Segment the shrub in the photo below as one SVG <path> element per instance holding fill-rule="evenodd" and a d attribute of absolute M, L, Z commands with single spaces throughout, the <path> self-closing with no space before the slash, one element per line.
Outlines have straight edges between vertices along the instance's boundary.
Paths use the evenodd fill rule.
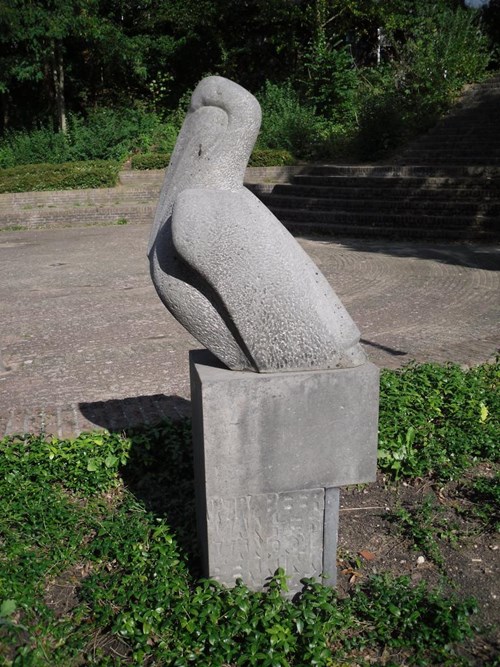
<path fill-rule="evenodd" d="M 170 159 L 170 153 L 146 153 L 144 154 L 137 154 L 131 157 L 131 165 L 133 169 L 141 170 L 158 169 L 163 169 L 168 166 Z"/>
<path fill-rule="evenodd" d="M 103 161 L 94 161 L 92 162 L 76 162 L 57 165 L 49 164 L 42 164 L 28 165 L 0 170 L 0 193 L 54 190 L 113 187 L 117 184 L 118 176 L 121 166 L 119 162 Z"/>
<path fill-rule="evenodd" d="M 406 100 L 395 91 L 386 91 L 380 94 L 375 94 L 367 97 L 361 107 L 359 117 L 359 126 L 357 138 L 359 156 L 364 159 L 376 159 L 393 150 L 411 136 L 411 131 L 406 105 Z"/>
<path fill-rule="evenodd" d="M 45 162 L 60 163 L 71 160 L 69 144 L 64 134 L 56 133 L 50 128 L 43 128 L 29 133 L 21 132 L 8 133 L 0 142 L 0 168 L 7 168 L 22 165 Z"/>
<path fill-rule="evenodd" d="M 293 165 L 297 162 L 291 153 L 287 150 L 269 149 L 254 149 L 249 160 L 248 166 L 253 167 L 263 167 L 278 166 Z"/>
<path fill-rule="evenodd" d="M 306 98 L 313 104 L 316 113 L 336 123 L 340 123 L 349 126 L 355 123 L 357 115 L 357 100 L 358 74 L 354 60 L 346 47 L 336 48 L 327 41 L 324 35 L 320 35 L 318 39 L 311 45 L 305 55 L 305 68 L 306 78 L 304 85 Z"/>
<path fill-rule="evenodd" d="M 402 92 L 412 98 L 422 100 L 422 108 L 428 107 L 431 112 L 439 112 L 448 105 L 467 83 L 479 80 L 484 77 L 490 58 L 487 39 L 479 29 L 476 14 L 469 10 L 435 6 L 429 9 L 429 14 L 421 17 L 418 21 L 412 37 L 403 48 L 400 67 L 404 70 L 399 76 Z"/>
<path fill-rule="evenodd" d="M 85 119 L 76 115 L 70 115 L 68 125 L 68 140 L 73 160 L 96 160 L 103 159 L 124 160 L 132 151 L 149 148 L 153 142 L 153 137 L 158 130 L 160 122 L 155 114 L 136 109 L 124 109 L 114 110 L 106 108 L 102 108 L 91 111 Z"/>
<path fill-rule="evenodd" d="M 309 157 L 320 138 L 320 121 L 315 114 L 312 108 L 301 104 L 297 94 L 290 82 L 280 85 L 274 84 L 268 81 L 261 93 L 257 95 L 262 108 L 262 127 L 257 143 L 257 149 L 286 149 L 298 157 Z"/>
<path fill-rule="evenodd" d="M 59 164 L 71 161 L 98 160 L 123 160 L 135 151 L 162 152 L 171 152 L 175 144 L 178 129 L 173 122 L 162 123 L 156 114 L 139 109 L 117 109 L 100 108 L 92 111 L 84 118 L 76 114 L 68 114 L 68 134 L 57 133 L 48 128 L 41 129 L 31 132 L 18 132 L 8 133 L 0 142 L 0 168 L 7 168 L 27 164 L 46 163 Z"/>

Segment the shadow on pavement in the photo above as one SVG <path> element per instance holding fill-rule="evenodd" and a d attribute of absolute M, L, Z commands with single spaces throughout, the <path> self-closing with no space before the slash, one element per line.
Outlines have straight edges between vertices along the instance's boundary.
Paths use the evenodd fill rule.
<path fill-rule="evenodd" d="M 363 345 L 366 345 L 378 349 L 382 350 L 391 356 L 406 356 L 409 354 L 405 351 L 394 348 L 363 338 L 361 338 L 360 341 Z"/>
<path fill-rule="evenodd" d="M 325 243 L 333 243 L 342 245 L 358 252 L 365 252 L 378 253 L 403 258 L 411 258 L 436 261 L 441 263 L 491 271 L 500 271 L 500 248 L 497 244 L 488 246 L 470 243 L 451 242 L 447 243 L 413 242 L 346 238 L 340 237 L 330 241 L 322 237 L 311 237 L 306 238 Z"/>
<path fill-rule="evenodd" d="M 146 396 L 139 396 L 121 399 L 93 402 L 79 403 L 80 412 L 89 422 L 113 432 L 126 430 L 132 427 L 149 425 L 158 423 L 166 419 L 180 419 L 190 416 L 190 402 L 185 399 L 175 395 L 169 396 L 161 394 Z"/>

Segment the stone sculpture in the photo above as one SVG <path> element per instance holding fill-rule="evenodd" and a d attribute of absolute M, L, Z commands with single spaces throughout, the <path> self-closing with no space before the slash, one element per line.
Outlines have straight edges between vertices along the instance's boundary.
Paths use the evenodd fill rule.
<path fill-rule="evenodd" d="M 259 131 L 261 114 L 257 100 L 242 87 L 226 79 L 214 76 L 204 79 L 195 90 L 166 175 L 151 235 L 149 253 L 152 279 L 162 301 L 181 324 L 230 369 L 269 372 L 283 370 L 328 369 L 357 366 L 367 360 L 359 343 L 359 331 L 323 275 L 295 240 L 268 209 L 243 184 L 245 169 Z"/>
<path fill-rule="evenodd" d="M 318 268 L 270 211 L 243 185 L 244 172 L 260 126 L 260 108 L 255 98 L 238 85 L 218 76 L 204 79 L 195 90 L 165 178 L 151 236 L 149 253 L 152 278 L 160 298 L 178 321 L 210 351 L 190 352 L 193 441 L 198 529 L 205 575 L 231 586 L 239 579 L 255 590 L 280 566 L 290 575 L 290 593 L 300 590 L 302 577 L 322 577 L 335 586 L 339 486 L 374 480 L 376 469 L 378 369 L 368 362 L 359 343 L 358 329 Z"/>

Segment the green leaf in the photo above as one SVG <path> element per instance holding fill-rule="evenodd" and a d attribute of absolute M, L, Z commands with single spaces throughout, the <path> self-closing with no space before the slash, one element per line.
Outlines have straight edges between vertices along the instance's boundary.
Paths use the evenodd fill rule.
<path fill-rule="evenodd" d="M 106 458 L 104 462 L 106 467 L 108 468 L 112 468 L 116 465 L 118 461 L 118 457 L 115 456 L 110 454 Z"/>
<path fill-rule="evenodd" d="M 97 460 L 94 458 L 90 458 L 87 465 L 87 471 L 91 472 L 95 472 L 98 468 Z"/>
<path fill-rule="evenodd" d="M 9 599 L 5 599 L 0 606 L 0 617 L 4 618 L 9 616 L 13 614 L 17 607 L 15 600 Z"/>

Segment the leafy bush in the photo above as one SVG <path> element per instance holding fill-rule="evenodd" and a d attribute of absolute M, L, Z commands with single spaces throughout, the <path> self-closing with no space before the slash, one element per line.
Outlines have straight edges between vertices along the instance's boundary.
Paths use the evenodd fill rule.
<path fill-rule="evenodd" d="M 121 165 L 117 162 L 105 161 L 95 161 L 91 162 L 75 162 L 60 164 L 40 164 L 28 165 L 0 170 L 0 193 L 51 190 L 95 188 L 111 187 L 116 186 Z"/>
<path fill-rule="evenodd" d="M 360 88 L 359 141 L 361 157 L 366 158 L 379 157 L 434 125 L 440 115 L 450 107 L 462 90 L 465 84 L 481 80 L 485 75 L 490 57 L 487 38 L 479 29 L 477 15 L 470 10 L 458 8 L 453 9 L 441 3 L 422 3 L 416 7 L 414 13 L 408 16 L 406 30 L 407 38 L 402 44 L 400 38 L 392 37 L 393 49 L 397 56 L 385 67 L 364 69 Z"/>
<path fill-rule="evenodd" d="M 132 156 L 131 161 L 131 165 L 133 169 L 141 170 L 158 169 L 163 169 L 167 167 L 171 157 L 169 153 L 146 153 L 142 154 L 137 154 Z"/>
<path fill-rule="evenodd" d="M 73 160 L 94 160 L 103 159 L 124 160 L 132 151 L 147 148 L 152 145 L 154 133 L 158 131 L 160 121 L 155 114 L 136 109 L 123 109 L 115 110 L 104 108 L 94 110 L 84 119 L 76 115 L 69 115 L 68 130 L 67 138 Z"/>
<path fill-rule="evenodd" d="M 407 100 L 395 91 L 384 91 L 383 93 L 368 95 L 361 105 L 359 116 L 359 128 L 357 138 L 358 151 L 361 158 L 366 159 L 378 159 L 402 144 L 413 135 L 407 107 Z"/>
<path fill-rule="evenodd" d="M 332 46 L 326 39 L 324 35 L 320 35 L 311 45 L 305 55 L 304 67 L 306 76 L 303 84 L 305 97 L 314 106 L 316 113 L 334 123 L 339 123 L 348 127 L 356 123 L 358 100 L 357 101 L 358 75 L 354 60 L 346 47 Z"/>
<path fill-rule="evenodd" d="M 417 20 L 412 37 L 403 48 L 399 66 L 400 70 L 397 74 L 402 92 L 415 100 L 421 99 L 421 112 L 439 113 L 453 100 L 466 83 L 480 80 L 485 74 L 490 58 L 487 38 L 479 29 L 477 15 L 469 10 L 460 8 L 453 9 L 437 5 L 430 5 Z"/>
<path fill-rule="evenodd" d="M 71 159 L 70 148 L 65 136 L 48 128 L 44 128 L 29 133 L 19 132 L 8 133 L 0 142 L 0 168 L 7 168 L 22 165 L 37 163 L 62 163 Z"/>
<path fill-rule="evenodd" d="M 179 128 L 172 122 L 163 123 L 156 114 L 139 109 L 119 109 L 99 108 L 91 111 L 85 118 L 75 114 L 68 114 L 68 131 L 65 135 L 47 128 L 29 132 L 9 132 L 0 142 L 0 169 L 26 164 L 45 163 L 58 164 L 71 161 L 116 160 L 122 161 L 134 151 L 172 152 Z"/>
<path fill-rule="evenodd" d="M 498 444 L 500 437 L 500 364 L 486 364 L 464 371 L 458 365 L 449 364 L 444 366 L 429 363 L 409 366 L 397 371 L 383 371 L 381 378 L 380 420 L 379 429 L 379 467 L 395 477 L 416 477 L 432 474 L 439 479 L 455 478 L 478 459 L 498 460 Z"/>
<path fill-rule="evenodd" d="M 261 149 L 255 148 L 252 153 L 249 160 L 248 166 L 253 167 L 267 167 L 278 166 L 293 165 L 297 162 L 291 153 L 287 150 L 269 149 Z"/>
<path fill-rule="evenodd" d="M 320 138 L 321 121 L 315 114 L 312 108 L 301 104 L 297 95 L 290 82 L 280 85 L 274 84 L 268 81 L 263 91 L 257 96 L 262 107 L 262 125 L 256 148 L 261 149 L 284 149 L 299 157 L 309 157 Z"/>

